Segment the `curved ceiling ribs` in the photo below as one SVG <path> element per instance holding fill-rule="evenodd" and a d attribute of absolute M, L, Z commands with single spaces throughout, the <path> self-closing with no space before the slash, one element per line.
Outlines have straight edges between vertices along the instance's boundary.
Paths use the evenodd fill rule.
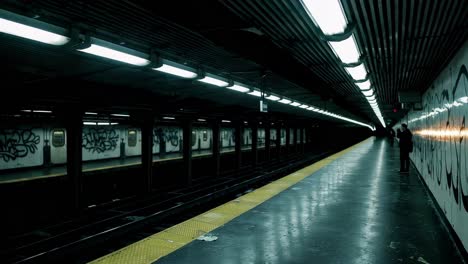
<path fill-rule="evenodd" d="M 348 21 L 355 24 L 355 38 L 362 52 L 381 106 L 383 115 L 391 114 L 389 110 L 398 102 L 398 91 L 409 90 L 425 91 L 445 65 L 468 37 L 468 6 L 465 0 L 442 1 L 436 0 L 388 0 L 378 1 L 356 0 L 340 0 Z M 314 25 L 302 7 L 300 1 L 270 0 L 266 1 L 218 0 L 248 23 L 250 23 L 272 39 L 276 45 L 289 51 L 294 58 L 308 68 L 338 94 L 345 98 L 354 107 L 364 113 L 376 123 L 379 123 L 373 112 L 343 68 L 339 65 L 327 43 L 319 38 Z"/>

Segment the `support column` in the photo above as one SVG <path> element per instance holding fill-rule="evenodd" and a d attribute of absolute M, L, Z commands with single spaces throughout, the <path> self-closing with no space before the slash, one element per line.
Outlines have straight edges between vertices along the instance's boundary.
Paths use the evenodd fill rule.
<path fill-rule="evenodd" d="M 153 155 L 152 151 L 153 147 L 153 128 L 154 118 L 151 113 L 146 113 L 148 114 L 143 114 L 141 121 L 140 119 L 141 125 L 141 135 L 142 139 L 141 144 L 141 155 L 142 167 L 142 193 L 144 194 L 152 192 L 153 178 Z"/>
<path fill-rule="evenodd" d="M 235 165 L 236 171 L 239 171 L 241 167 L 242 163 L 242 152 L 241 145 L 242 127 L 242 123 L 243 122 L 239 121 L 235 123 L 235 147 L 236 167 Z"/>
<path fill-rule="evenodd" d="M 192 121 L 190 120 L 184 120 L 183 123 L 183 155 L 184 173 L 185 177 L 184 181 L 187 186 L 191 185 L 192 181 Z"/>
<path fill-rule="evenodd" d="M 299 147 L 300 145 L 300 153 L 303 154 L 304 152 L 304 144 L 305 146 L 304 142 L 305 136 L 304 138 L 305 134 L 304 136 L 304 131 L 303 127 L 301 127 L 299 128 L 300 134 L 300 142 Z"/>
<path fill-rule="evenodd" d="M 213 155 L 214 169 L 214 173 L 216 177 L 220 176 L 220 124 L 219 120 L 215 120 L 212 124 L 212 149 Z"/>
<path fill-rule="evenodd" d="M 294 153 L 297 153 L 298 151 L 298 145 L 297 140 L 298 142 L 298 137 L 297 133 L 298 129 L 296 126 L 293 129 L 294 134 L 294 138 L 293 145 Z"/>
<path fill-rule="evenodd" d="M 276 153 L 276 157 L 279 161 L 281 158 L 281 125 L 278 121 L 276 128 L 276 132 L 277 136 L 276 141 L 276 148 L 277 146 Z"/>
<path fill-rule="evenodd" d="M 270 148 L 271 150 L 270 141 L 271 143 L 270 134 L 270 121 L 266 121 L 265 124 L 265 161 L 269 161 L 270 159 Z"/>
<path fill-rule="evenodd" d="M 82 117 L 82 113 L 79 111 L 74 111 L 66 113 L 68 114 L 65 117 L 66 128 L 67 158 L 67 176 L 69 180 L 69 185 L 71 190 L 72 196 L 72 200 L 73 208 L 77 210 L 81 209 L 83 206 L 82 196 L 83 190 L 82 167 L 82 132 L 83 128 Z"/>
<path fill-rule="evenodd" d="M 257 166 L 258 162 L 258 125 L 257 121 L 251 121 L 250 124 L 251 124 L 252 134 L 252 148 L 251 146 L 252 152 L 252 166 L 255 167 Z"/>
<path fill-rule="evenodd" d="M 286 129 L 286 149 L 285 153 L 287 157 L 290 153 L 290 137 L 291 139 L 290 131 L 290 127 L 287 125 L 285 129 Z"/>

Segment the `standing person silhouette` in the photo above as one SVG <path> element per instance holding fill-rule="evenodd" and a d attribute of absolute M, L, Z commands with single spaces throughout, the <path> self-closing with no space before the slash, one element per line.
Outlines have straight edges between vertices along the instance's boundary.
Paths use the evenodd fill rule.
<path fill-rule="evenodd" d="M 389 132 L 389 136 L 388 134 L 389 138 L 390 144 L 393 148 L 394 142 L 395 132 L 392 127 L 391 129 L 390 127 Z"/>
<path fill-rule="evenodd" d="M 412 135 L 411 131 L 407 128 L 407 124 L 403 123 L 401 126 L 401 131 L 402 132 L 398 131 L 397 136 L 399 138 L 400 156 L 400 172 L 403 173 L 409 173 L 409 153 L 413 151 Z"/>

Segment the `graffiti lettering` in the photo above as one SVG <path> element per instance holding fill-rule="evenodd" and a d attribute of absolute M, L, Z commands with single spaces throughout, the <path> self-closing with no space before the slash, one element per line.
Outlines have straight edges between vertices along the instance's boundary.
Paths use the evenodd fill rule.
<path fill-rule="evenodd" d="M 108 151 L 114 151 L 117 147 L 119 136 L 115 129 L 99 128 L 97 129 L 93 128 L 89 128 L 86 133 L 83 133 L 83 138 L 82 147 L 87 151 L 93 153 L 102 153 Z"/>
<path fill-rule="evenodd" d="M 0 157 L 3 161 L 7 162 L 21 158 L 25 157 L 30 154 L 34 154 L 38 148 L 37 146 L 40 142 L 40 137 L 34 133 L 31 129 L 14 129 L 12 130 L 0 130 Z"/>

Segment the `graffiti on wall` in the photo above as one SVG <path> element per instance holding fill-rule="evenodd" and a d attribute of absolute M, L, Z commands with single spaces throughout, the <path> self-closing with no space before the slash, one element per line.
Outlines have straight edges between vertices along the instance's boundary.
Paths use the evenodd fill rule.
<path fill-rule="evenodd" d="M 462 65 L 459 69 L 452 85 L 435 85 L 430 88 L 426 94 L 425 99 L 423 116 L 411 116 L 409 122 L 415 132 L 415 153 L 413 153 L 413 157 L 418 167 L 442 188 L 446 188 L 450 193 L 451 198 L 458 206 L 461 211 L 462 207 L 468 213 L 468 175 L 467 134 L 465 128 L 466 115 L 468 114 L 468 74 L 466 66 Z"/>
<path fill-rule="evenodd" d="M 179 144 L 180 138 L 179 133 L 180 135 L 180 129 L 178 128 L 162 128 L 160 127 L 153 130 L 153 141 L 156 145 L 160 143 L 160 139 L 164 140 L 165 143 L 169 143 L 176 148 Z"/>
<path fill-rule="evenodd" d="M 0 157 L 3 161 L 7 162 L 16 160 L 18 158 L 22 158 L 35 153 L 38 149 L 38 145 L 40 142 L 40 136 L 35 134 L 31 129 L 12 129 L 10 130 L 0 130 Z"/>
<path fill-rule="evenodd" d="M 119 135 L 115 129 L 111 128 L 90 128 L 83 132 L 82 145 L 83 149 L 89 152 L 94 153 L 101 153 L 110 151 L 114 151 L 117 147 L 118 142 L 119 138 Z"/>

